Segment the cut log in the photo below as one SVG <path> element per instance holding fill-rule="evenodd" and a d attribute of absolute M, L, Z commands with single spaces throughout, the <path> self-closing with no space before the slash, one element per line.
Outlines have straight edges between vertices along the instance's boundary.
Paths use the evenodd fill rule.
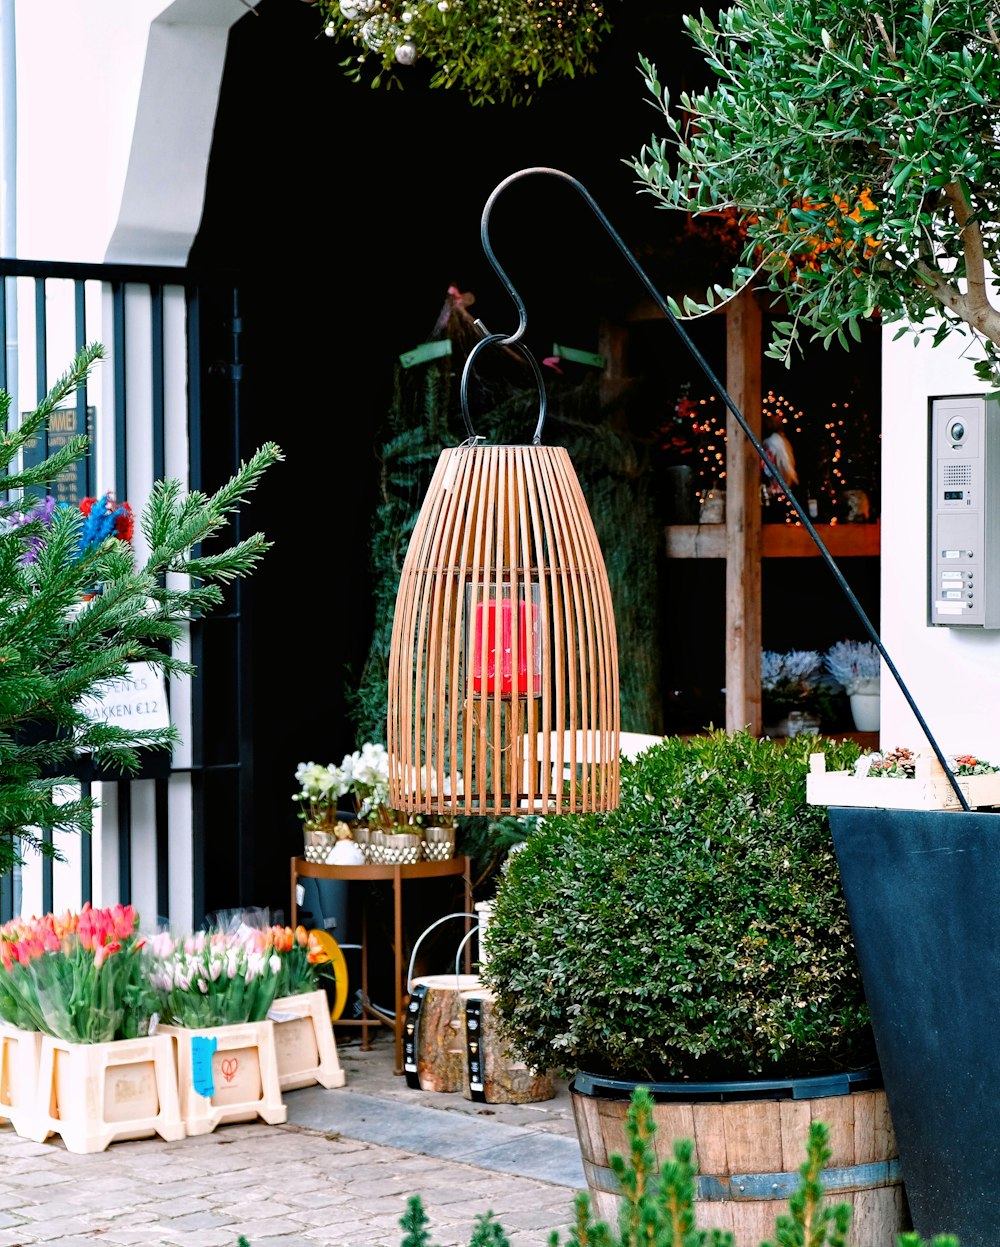
<path fill-rule="evenodd" d="M 474 989 L 480 984 L 476 975 L 443 974 L 415 978 L 407 1016 L 406 1059 L 404 1063 L 408 1084 L 425 1091 L 440 1092 L 457 1092 L 462 1090 L 465 1054 L 461 1032 L 463 1024 L 463 991 Z"/>
<path fill-rule="evenodd" d="M 464 1023 L 462 1034 L 464 1049 L 462 1090 L 466 1099 L 498 1104 L 520 1104 L 537 1102 L 555 1098 L 555 1089 L 551 1074 L 529 1068 L 524 1062 L 514 1059 L 499 1036 L 493 994 L 486 988 L 473 988 L 462 993 Z"/>

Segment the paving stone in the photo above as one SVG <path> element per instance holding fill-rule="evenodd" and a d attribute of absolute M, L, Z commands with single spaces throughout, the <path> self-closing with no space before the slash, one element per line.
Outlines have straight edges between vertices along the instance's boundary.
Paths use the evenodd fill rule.
<path fill-rule="evenodd" d="M 393 1041 L 388 1030 L 367 1053 L 353 1052 L 345 1089 L 308 1088 L 286 1093 L 290 1121 L 276 1127 L 260 1121 L 226 1124 L 207 1134 L 169 1142 L 156 1138 L 116 1142 L 101 1153 L 69 1154 L 58 1135 L 39 1145 L 0 1127 L 0 1247 L 215 1247 L 234 1247 L 241 1232 L 253 1247 L 399 1247 L 408 1196 L 418 1193 L 428 1214 L 431 1239 L 438 1247 L 467 1247 L 477 1217 L 492 1208 L 506 1229 L 512 1247 L 544 1247 L 551 1228 L 565 1235 L 572 1221 L 573 1165 L 580 1162 L 570 1104 L 563 1086 L 552 1103 L 518 1106 L 478 1106 L 458 1095 L 415 1091 L 393 1072 Z"/>

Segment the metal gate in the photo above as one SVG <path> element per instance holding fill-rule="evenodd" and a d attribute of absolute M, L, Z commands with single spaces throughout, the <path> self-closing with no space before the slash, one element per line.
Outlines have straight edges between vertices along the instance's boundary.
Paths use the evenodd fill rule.
<path fill-rule="evenodd" d="M 241 441 L 240 296 L 236 282 L 198 280 L 185 270 L 115 265 L 85 265 L 0 259 L 0 330 L 5 348 L 0 363 L 0 387 L 10 392 L 12 416 L 31 411 L 86 343 L 101 341 L 107 354 L 60 423 L 69 431 L 88 431 L 93 441 L 75 482 L 81 498 L 111 491 L 119 501 L 128 500 L 138 517 L 153 481 L 177 477 L 187 489 L 214 492 L 248 455 Z M 170 715 L 184 742 L 170 757 L 148 757 L 139 776 L 125 779 L 82 762 L 74 777 L 100 804 L 93 835 L 56 841 L 64 860 L 56 863 L 33 854 L 16 874 L 0 879 L 0 918 L 94 904 L 134 903 L 145 918 L 191 927 L 205 918 L 207 873 L 228 870 L 224 891 L 242 904 L 251 890 L 252 794 L 251 690 L 248 615 L 250 584 L 238 580 L 227 590 L 225 604 L 203 620 L 190 622 L 182 651 L 198 670 L 197 679 L 169 682 Z M 240 540 L 241 518 L 236 513 L 227 536 Z"/>

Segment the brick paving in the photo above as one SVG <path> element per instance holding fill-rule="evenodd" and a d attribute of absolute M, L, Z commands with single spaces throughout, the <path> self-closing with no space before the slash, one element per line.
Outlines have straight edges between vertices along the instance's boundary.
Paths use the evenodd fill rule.
<path fill-rule="evenodd" d="M 69 1154 L 58 1135 L 41 1144 L 20 1138 L 7 1122 L 0 1126 L 0 1247 L 132 1247 L 236 1247 L 241 1234 L 254 1247 L 400 1247 L 400 1221 L 409 1195 L 420 1194 L 429 1218 L 428 1231 L 433 1247 L 467 1247 L 477 1216 L 493 1210 L 505 1228 L 512 1247 L 544 1247 L 552 1229 L 565 1237 L 572 1219 L 574 1193 L 584 1185 L 566 1085 L 557 1082 L 555 1099 L 531 1105 L 486 1105 L 466 1100 L 461 1093 L 437 1094 L 409 1089 L 402 1077 L 393 1074 L 393 1040 L 387 1031 L 379 1033 L 371 1052 L 361 1052 L 356 1040 L 338 1040 L 338 1052 L 348 1083 L 341 1089 L 305 1088 L 284 1093 L 290 1120 L 274 1127 L 260 1121 L 222 1125 L 209 1134 L 171 1142 L 155 1139 L 114 1142 L 103 1153 Z"/>

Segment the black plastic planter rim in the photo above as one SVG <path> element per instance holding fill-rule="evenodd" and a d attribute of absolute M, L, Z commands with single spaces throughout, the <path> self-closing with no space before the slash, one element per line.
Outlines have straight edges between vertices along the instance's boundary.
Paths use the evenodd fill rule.
<path fill-rule="evenodd" d="M 865 1069 L 792 1079 L 755 1079 L 709 1082 L 621 1080 L 578 1072 L 569 1083 L 569 1090 L 584 1097 L 615 1100 L 628 1099 L 637 1088 L 644 1088 L 658 1102 L 680 1101 L 715 1102 L 746 1100 L 797 1100 L 839 1096 L 883 1087 L 882 1076 L 877 1065 Z"/>

